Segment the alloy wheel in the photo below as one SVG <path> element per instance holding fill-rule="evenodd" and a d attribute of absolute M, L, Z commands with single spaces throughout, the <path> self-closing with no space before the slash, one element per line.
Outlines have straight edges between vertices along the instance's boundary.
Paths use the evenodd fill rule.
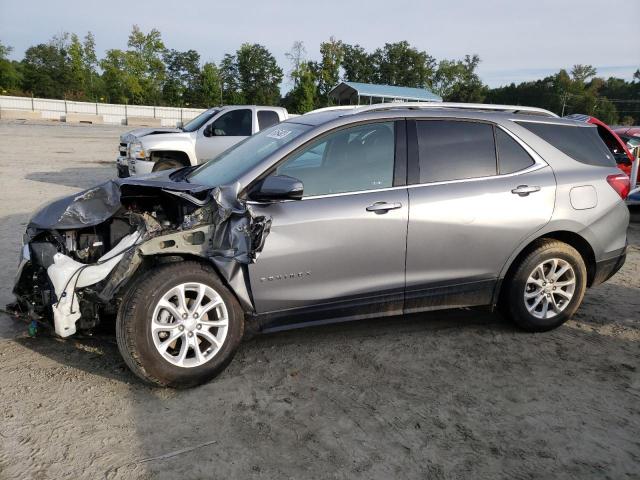
<path fill-rule="evenodd" d="M 188 368 L 201 366 L 213 358 L 221 350 L 227 335 L 229 323 L 227 308 L 221 296 L 212 288 L 204 284 L 195 282 L 180 284 L 172 288 L 164 294 L 155 307 L 150 325 L 151 333 L 156 350 L 164 359 L 177 366 Z"/>
<path fill-rule="evenodd" d="M 538 319 L 551 319 L 558 315 L 567 308 L 574 294 L 576 287 L 576 279 L 575 272 L 571 264 L 561 258 L 552 258 L 540 263 L 529 276 L 525 285 L 524 294 L 524 303 L 529 313 Z"/>

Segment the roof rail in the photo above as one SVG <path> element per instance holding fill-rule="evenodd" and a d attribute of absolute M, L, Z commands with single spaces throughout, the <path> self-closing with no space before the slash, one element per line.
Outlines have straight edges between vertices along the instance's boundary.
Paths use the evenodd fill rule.
<path fill-rule="evenodd" d="M 356 105 L 345 105 L 343 106 L 332 106 L 315 109 L 305 113 L 304 115 L 315 113 L 326 112 L 324 111 L 346 110 L 352 110 L 358 108 L 358 106 Z"/>
<path fill-rule="evenodd" d="M 355 109 L 349 113 L 354 114 L 397 108 L 416 109 L 457 109 L 483 111 L 492 111 L 512 113 L 519 113 L 551 117 L 559 117 L 550 111 L 541 108 L 521 106 L 471 103 L 439 102 L 389 102 L 363 106 Z"/>

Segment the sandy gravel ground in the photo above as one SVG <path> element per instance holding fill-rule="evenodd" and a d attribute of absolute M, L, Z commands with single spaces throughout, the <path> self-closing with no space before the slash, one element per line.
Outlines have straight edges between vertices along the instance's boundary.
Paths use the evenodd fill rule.
<path fill-rule="evenodd" d="M 608 283 L 589 291 L 575 319 L 554 332 L 533 335 L 519 332 L 498 315 L 477 311 L 454 311 L 307 329 L 258 337 L 245 343 L 229 369 L 216 381 L 188 392 L 142 386 L 123 364 L 113 340 L 106 337 L 59 340 L 46 336 L 27 338 L 24 326 L 0 313 L 0 479 L 138 479 L 308 478 L 543 479 L 555 478 L 640 479 L 640 222 L 629 228 L 630 252 L 625 268 Z M 82 189 L 113 175 L 118 134 L 125 128 L 112 127 L 9 123 L 0 123 L 0 254 L 0 304 L 9 301 L 21 235 L 30 211 L 47 200 Z"/>

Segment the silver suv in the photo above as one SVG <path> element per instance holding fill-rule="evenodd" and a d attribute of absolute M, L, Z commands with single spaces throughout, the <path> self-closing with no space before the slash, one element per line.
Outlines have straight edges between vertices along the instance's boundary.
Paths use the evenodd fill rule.
<path fill-rule="evenodd" d="M 115 180 L 45 207 L 29 223 L 15 292 L 19 302 L 13 308 L 30 318 L 52 323 L 61 337 L 91 328 L 114 313 L 118 345 L 127 364 L 140 378 L 157 385 L 184 387 L 206 382 L 222 371 L 235 353 L 246 329 L 269 331 L 327 322 L 369 318 L 440 309 L 488 305 L 501 308 L 521 329 L 543 332 L 561 325 L 579 308 L 586 288 L 604 282 L 624 264 L 629 214 L 623 200 L 629 185 L 593 126 L 559 118 L 544 110 L 520 107 L 446 104 L 387 104 L 351 109 L 329 110 L 291 119 L 252 136 L 207 164 L 131 179 Z"/>

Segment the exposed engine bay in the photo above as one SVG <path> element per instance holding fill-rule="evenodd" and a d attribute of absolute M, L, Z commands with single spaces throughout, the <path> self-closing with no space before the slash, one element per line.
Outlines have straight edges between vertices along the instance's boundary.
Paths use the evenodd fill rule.
<path fill-rule="evenodd" d="M 14 291 L 18 301 L 10 307 L 16 314 L 53 325 L 57 334 L 65 338 L 79 330 L 89 330 L 97 326 L 103 316 L 116 313 L 119 302 L 133 279 L 159 262 L 177 261 L 197 257 L 214 265 L 247 312 L 254 311 L 245 265 L 255 261 L 269 232 L 271 219 L 254 215 L 244 202 L 238 199 L 238 185 L 211 187 L 176 181 L 167 171 L 146 177 L 113 180 L 75 195 L 52 202 L 36 213 L 30 221 L 27 229 Z"/>

